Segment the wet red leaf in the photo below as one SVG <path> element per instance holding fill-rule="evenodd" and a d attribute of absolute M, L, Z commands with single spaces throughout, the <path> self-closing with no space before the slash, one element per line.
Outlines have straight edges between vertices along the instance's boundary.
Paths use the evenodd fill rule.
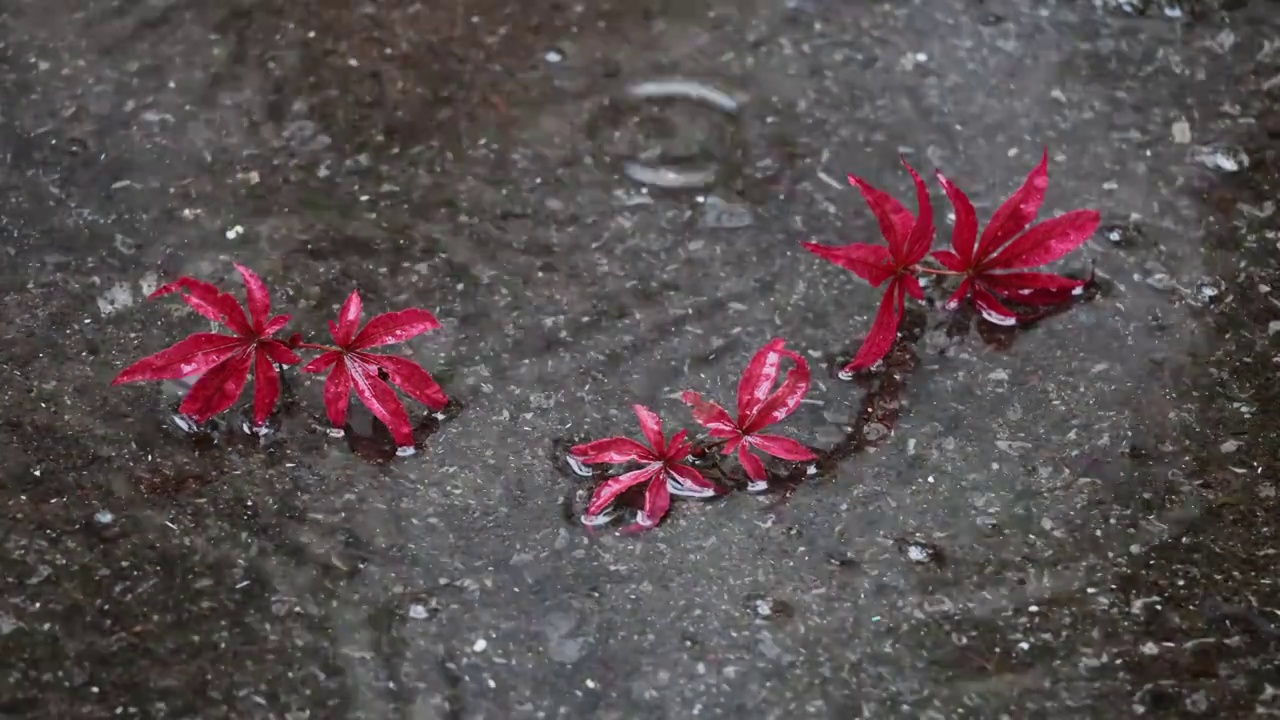
<path fill-rule="evenodd" d="M 913 217 L 896 199 L 853 175 L 848 177 L 850 183 L 859 189 L 865 201 L 876 217 L 887 246 L 857 243 L 839 247 L 826 246 L 811 242 L 802 244 L 806 249 L 820 257 L 849 270 L 876 287 L 889 281 L 871 328 L 852 361 L 844 368 L 848 372 L 869 368 L 886 355 L 894 342 L 903 313 L 907 293 L 919 300 L 923 300 L 923 291 L 917 279 L 917 265 L 928 253 L 935 231 L 931 204 L 926 186 L 914 169 L 903 159 L 903 164 L 911 175 L 916 188 L 918 215 Z"/>
<path fill-rule="evenodd" d="M 329 328 L 335 346 L 305 344 L 301 346 L 327 350 L 303 367 L 303 372 L 316 373 L 331 368 L 324 387 L 324 401 L 331 426 L 340 429 L 345 426 L 350 394 L 353 390 L 357 397 L 390 431 L 399 448 L 414 447 L 413 428 L 406 410 L 392 386 L 397 386 L 406 394 L 436 411 L 442 410 L 448 401 L 443 391 L 425 369 L 406 358 L 366 352 L 369 348 L 398 343 L 440 327 L 439 323 L 429 311 L 415 308 L 381 314 L 371 319 L 362 329 L 358 328 L 363 308 L 358 292 L 353 290 L 340 309 L 337 322 L 330 321 Z"/>
<path fill-rule="evenodd" d="M 956 215 L 950 250 L 934 251 L 932 255 L 946 270 L 963 275 L 959 286 L 946 302 L 945 308 L 953 311 L 968 297 L 987 320 L 1000 325 L 1015 325 L 1021 318 L 1001 301 L 1012 301 L 1026 305 L 1057 305 L 1080 293 L 1087 282 L 1048 273 L 1023 271 L 1059 259 L 1083 244 L 1096 229 L 1100 221 L 1099 213 L 1091 210 L 1072 211 L 1028 228 L 1038 212 L 1048 184 L 1046 151 L 1018 190 L 997 209 L 979 240 L 976 214 L 967 196 L 939 172 L 938 177 L 954 209 Z"/>
<path fill-rule="evenodd" d="M 241 394 L 252 369 L 254 378 L 253 424 L 262 426 L 274 408 L 280 394 L 280 384 L 276 364 L 296 364 L 301 360 L 285 343 L 272 338 L 290 320 L 288 315 L 269 317 L 270 303 L 267 289 L 258 276 L 246 267 L 236 264 L 245 285 L 249 316 L 232 295 L 220 291 L 211 284 L 185 276 L 156 290 L 148 299 L 176 292 L 199 314 L 231 330 L 231 335 L 206 332 L 194 333 L 170 347 L 127 366 L 113 381 L 113 385 L 134 382 L 183 378 L 201 374 L 180 405 L 179 411 L 201 423 L 229 408 Z"/>
<path fill-rule="evenodd" d="M 574 458 L 585 464 L 608 464 L 639 463 L 642 467 L 608 479 L 595 489 L 587 508 L 585 521 L 599 516 L 621 495 L 632 487 L 646 483 L 644 507 L 636 524 L 643 528 L 651 528 L 657 525 L 668 510 L 672 493 L 696 497 L 708 497 L 719 493 L 716 487 L 686 462 L 693 448 L 685 430 L 678 431 L 668 442 L 663 432 L 660 418 L 646 407 L 639 404 L 632 406 L 648 445 L 625 437 L 611 437 L 574 446 L 569 451 Z"/>
<path fill-rule="evenodd" d="M 795 411 L 809 388 L 810 368 L 802 356 L 785 348 L 784 339 L 775 338 L 758 350 L 747 365 L 739 382 L 737 400 L 737 419 L 732 418 L 719 404 L 705 400 L 695 391 L 684 391 L 682 401 L 691 406 L 695 420 L 706 429 L 712 438 L 725 441 L 720 451 L 725 455 L 736 453 L 740 463 L 752 482 L 767 482 L 767 476 L 762 461 L 749 450 L 755 450 L 786 460 L 799 461 L 815 459 L 816 455 L 801 443 L 781 436 L 764 434 L 760 431 L 783 420 Z M 781 365 L 784 359 L 792 360 L 793 366 L 775 390 Z"/>

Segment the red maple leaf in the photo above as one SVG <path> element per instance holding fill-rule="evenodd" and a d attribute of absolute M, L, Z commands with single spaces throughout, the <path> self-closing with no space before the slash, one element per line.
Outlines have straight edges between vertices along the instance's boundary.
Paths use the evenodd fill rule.
<path fill-rule="evenodd" d="M 579 461 L 588 464 L 637 462 L 643 464 L 641 468 L 608 479 L 595 490 L 588 505 L 584 519 L 587 524 L 596 524 L 603 511 L 620 495 L 631 487 L 647 482 L 644 507 L 637 520 L 638 525 L 648 528 L 654 527 L 668 511 L 671 493 L 699 497 L 708 497 L 717 494 L 717 488 L 686 462 L 693 447 L 685 430 L 679 430 L 668 443 L 663 433 L 661 419 L 646 406 L 632 405 L 648 445 L 625 437 L 611 437 L 575 446 L 568 452 Z"/>
<path fill-rule="evenodd" d="M 751 453 L 752 449 L 786 460 L 799 461 L 814 459 L 816 455 L 811 450 L 795 440 L 776 435 L 762 434 L 761 430 L 786 418 L 796 410 L 809 387 L 810 373 L 807 362 L 797 353 L 787 350 L 783 339 L 777 337 L 758 350 L 746 367 L 738 385 L 736 421 L 718 404 L 705 400 L 695 391 L 684 391 L 682 401 L 691 406 L 695 420 L 707 429 L 711 437 L 727 441 L 720 451 L 726 455 L 736 452 L 739 461 L 752 483 L 749 489 L 755 491 L 763 489 L 768 478 L 761 459 Z M 794 364 L 777 390 L 773 390 L 783 358 L 789 358 Z"/>
<path fill-rule="evenodd" d="M 938 178 L 954 208 L 955 219 L 950 250 L 935 251 L 931 254 L 947 270 L 963 275 L 963 280 L 944 306 L 952 311 L 967 297 L 971 297 L 982 315 L 992 322 L 1003 325 L 1014 325 L 1019 317 L 1000 302 L 1001 298 L 1029 305 L 1052 305 L 1061 303 L 1080 292 L 1086 282 L 1048 273 L 1019 271 L 1058 260 L 1084 243 L 1100 223 L 1099 214 L 1092 210 L 1075 210 L 1027 228 L 1040 209 L 1048 183 L 1046 150 L 1039 163 L 1028 175 L 1023 185 L 996 210 L 979 239 L 975 210 L 966 195 L 939 172 Z"/>
<path fill-rule="evenodd" d="M 889 281 L 871 328 L 852 361 L 845 368 L 846 372 L 868 368 L 886 355 L 894 342 L 903 313 L 906 294 L 923 301 L 923 291 L 916 276 L 916 266 L 928 253 L 935 231 L 931 204 L 926 186 L 913 168 L 902 159 L 915 184 L 919 214 L 915 218 L 894 198 L 853 175 L 847 176 L 850 184 L 855 185 L 876 217 L 887 246 L 857 243 L 836 247 L 804 242 L 804 247 L 815 255 L 847 269 L 877 287 Z"/>
<path fill-rule="evenodd" d="M 345 427 L 350 393 L 352 389 L 364 405 L 388 428 L 402 454 L 410 454 L 414 446 L 413 431 L 407 412 L 388 380 L 408 395 L 439 412 L 448 402 L 443 391 L 426 370 L 406 358 L 365 352 L 369 348 L 399 343 L 441 326 L 436 318 L 426 310 L 414 308 L 381 314 L 373 318 L 358 332 L 362 310 L 361 300 L 357 291 L 352 291 L 340 309 L 337 324 L 330 320 L 328 324 L 335 347 L 305 343 L 302 347 L 327 350 L 303 367 L 303 372 L 317 373 L 331 367 L 324 389 L 324 403 L 332 427 L 339 432 Z"/>
<path fill-rule="evenodd" d="M 236 299 L 228 293 L 223 293 L 211 284 L 185 276 L 154 291 L 148 299 L 176 292 L 199 314 L 230 329 L 234 335 L 205 332 L 195 333 L 164 350 L 140 360 L 127 367 L 112 381 L 112 385 L 138 381 L 176 379 L 204 373 L 193 385 L 178 410 L 198 422 L 203 422 L 229 408 L 241 394 L 252 369 L 254 376 L 253 424 L 263 426 L 279 398 L 280 382 L 275 363 L 286 365 L 300 363 L 300 358 L 282 342 L 271 338 L 291 319 L 287 314 L 269 317 L 270 301 L 266 288 L 259 277 L 246 267 L 234 264 L 245 284 L 248 318 Z"/>

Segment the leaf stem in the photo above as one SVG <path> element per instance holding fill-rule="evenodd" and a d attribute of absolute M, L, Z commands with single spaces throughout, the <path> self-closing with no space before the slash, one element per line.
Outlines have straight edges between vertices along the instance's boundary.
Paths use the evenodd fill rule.
<path fill-rule="evenodd" d="M 911 267 L 912 270 L 928 274 L 947 276 L 957 276 L 964 275 L 965 273 L 926 266 L 917 264 Z"/>
<path fill-rule="evenodd" d="M 297 348 L 327 351 L 342 352 L 341 348 L 333 346 L 303 342 L 297 345 Z"/>

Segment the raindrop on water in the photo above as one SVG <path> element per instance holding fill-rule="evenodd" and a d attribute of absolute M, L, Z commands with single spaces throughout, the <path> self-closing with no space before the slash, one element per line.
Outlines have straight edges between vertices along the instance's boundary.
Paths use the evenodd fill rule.
<path fill-rule="evenodd" d="M 741 102 L 729 93 L 700 81 L 676 78 L 642 81 L 627 86 L 621 94 L 604 104 L 589 123 L 593 142 L 604 159 L 620 158 L 623 175 L 643 185 L 679 190 L 697 189 L 713 185 L 729 171 L 741 171 L 743 149 L 737 115 L 741 108 Z"/>

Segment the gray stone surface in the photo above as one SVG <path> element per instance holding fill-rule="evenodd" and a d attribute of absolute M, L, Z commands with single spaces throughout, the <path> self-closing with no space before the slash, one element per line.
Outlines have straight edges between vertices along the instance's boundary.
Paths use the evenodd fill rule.
<path fill-rule="evenodd" d="M 1275 215 L 1280 159 L 1280 5 L 1274 2 L 1179 3 L 769 0 L 438 2 L 8 0 L 0 17 L 0 283 L 5 309 L 0 315 L 0 718 L 982 718 L 1247 717 L 1280 715 L 1277 459 L 1280 223 Z M 122 365 L 203 326 L 175 302 L 140 301 L 157 282 L 192 273 L 234 288 L 232 258 L 255 267 L 296 329 L 317 334 L 353 285 L 373 312 L 417 304 L 438 313 L 446 327 L 409 347 L 463 405 L 416 457 L 388 462 L 376 437 L 353 449 L 324 435 L 319 381 L 294 375 L 278 431 L 265 440 L 194 441 L 167 422 L 173 388 L 107 385 Z M 968 191 L 983 218 L 1019 183 L 1045 144 L 1052 156 L 1045 214 L 1094 206 L 1106 227 L 1061 269 L 1099 272 L 1098 297 L 1005 338 L 917 309 L 892 371 L 862 384 L 837 382 L 822 367 L 852 348 L 874 313 L 875 291 L 801 251 L 797 242 L 871 240 L 876 225 L 853 191 L 824 181 L 853 171 L 898 194 L 908 189 L 898 153 L 926 171 L 939 166 Z M 751 351 L 776 334 L 813 358 L 812 401 L 788 421 L 792 434 L 817 446 L 866 437 L 788 495 L 677 503 L 660 529 L 638 538 L 586 533 L 573 520 L 590 487 L 556 466 L 556 441 L 635 432 L 628 404 L 643 401 L 675 425 L 688 416 L 674 394 L 692 386 L 724 400 Z M 628 81 L 694 76 L 743 98 L 740 118 L 683 106 L 637 108 L 619 95 Z M 622 175 L 625 154 L 718 163 L 713 187 L 680 192 L 644 188 Z M 741 205 L 751 222 L 725 222 L 704 209 L 705 195 Z"/>

